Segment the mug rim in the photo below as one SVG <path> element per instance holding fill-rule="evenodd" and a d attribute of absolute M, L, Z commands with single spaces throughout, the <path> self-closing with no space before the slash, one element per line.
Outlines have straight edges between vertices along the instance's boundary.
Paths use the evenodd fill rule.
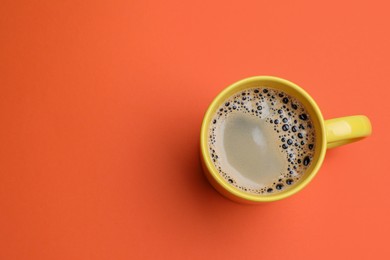
<path fill-rule="evenodd" d="M 304 90 L 293 82 L 274 76 L 251 76 L 238 81 L 230 85 L 221 91 L 213 100 L 210 104 L 205 114 L 202 122 L 200 140 L 200 148 L 203 162 L 207 169 L 209 175 L 226 191 L 230 194 L 243 200 L 250 202 L 269 202 L 284 199 L 300 191 L 314 178 L 321 166 L 325 156 L 326 150 L 326 140 L 324 119 L 318 106 L 312 97 Z M 303 98 L 311 105 L 316 118 L 317 118 L 320 125 L 320 129 L 315 129 L 321 131 L 321 140 L 316 141 L 321 143 L 318 159 L 307 177 L 289 189 L 281 192 L 270 195 L 258 195 L 245 192 L 238 189 L 227 183 L 215 168 L 210 156 L 208 156 L 208 128 L 213 115 L 214 108 L 218 106 L 229 96 L 228 94 L 234 89 L 244 85 L 261 81 L 273 81 L 287 86 L 300 93 Z"/>

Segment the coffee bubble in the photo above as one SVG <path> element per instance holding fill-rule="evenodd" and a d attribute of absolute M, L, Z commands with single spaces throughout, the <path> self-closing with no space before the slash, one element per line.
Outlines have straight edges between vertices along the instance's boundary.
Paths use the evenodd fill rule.
<path fill-rule="evenodd" d="M 277 190 L 282 190 L 283 188 L 283 184 L 277 184 L 276 187 Z"/>
<path fill-rule="evenodd" d="M 298 117 L 303 120 L 307 120 L 307 115 L 306 114 L 302 114 Z"/>

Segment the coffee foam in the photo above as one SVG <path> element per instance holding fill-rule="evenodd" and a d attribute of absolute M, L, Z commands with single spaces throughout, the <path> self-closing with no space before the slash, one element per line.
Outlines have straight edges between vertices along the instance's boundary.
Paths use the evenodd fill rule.
<path fill-rule="evenodd" d="M 315 131 L 309 115 L 301 102 L 287 94 L 275 89 L 264 87 L 259 87 L 245 90 L 235 94 L 223 102 L 216 112 L 209 127 L 209 149 L 212 161 L 215 167 L 226 182 L 243 191 L 256 194 L 271 194 L 285 190 L 300 181 L 311 163 L 315 150 Z M 261 154 L 261 150 L 250 150 L 252 153 L 238 154 L 228 159 L 221 141 L 223 137 L 221 133 L 227 133 L 225 127 L 232 129 L 244 124 L 248 124 L 254 127 L 255 131 L 261 131 L 260 135 L 252 132 L 254 143 L 262 138 L 269 142 L 270 140 L 274 147 L 267 146 L 267 149 L 275 149 L 271 153 Z M 232 145 L 239 148 L 240 142 L 226 140 L 224 145 L 232 141 Z M 237 169 L 246 171 L 245 177 Z M 260 173 L 255 171 L 256 167 L 262 170 Z M 251 144 L 247 141 L 240 139 L 245 141 L 247 146 Z M 279 163 L 281 157 L 283 162 Z M 243 134 L 240 138 L 245 138 Z"/>

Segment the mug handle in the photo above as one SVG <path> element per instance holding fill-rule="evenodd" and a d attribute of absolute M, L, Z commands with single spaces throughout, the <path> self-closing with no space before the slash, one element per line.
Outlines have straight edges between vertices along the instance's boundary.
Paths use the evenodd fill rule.
<path fill-rule="evenodd" d="M 327 120 L 325 120 L 325 127 L 327 143 L 327 148 L 332 148 L 351 143 L 362 139 L 367 136 L 371 135 L 372 129 L 370 121 L 366 116 L 360 115 L 352 116 L 343 117 Z"/>

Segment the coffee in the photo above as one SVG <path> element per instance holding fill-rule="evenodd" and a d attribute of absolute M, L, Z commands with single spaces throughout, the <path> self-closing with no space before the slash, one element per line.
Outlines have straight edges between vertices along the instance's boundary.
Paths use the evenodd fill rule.
<path fill-rule="evenodd" d="M 215 167 L 227 183 L 243 191 L 256 194 L 271 194 L 285 190 L 297 183 L 304 175 L 311 163 L 315 149 L 315 131 L 308 113 L 300 101 L 293 97 L 279 90 L 265 87 L 260 87 L 243 90 L 229 97 L 218 109 L 212 119 L 209 129 L 209 137 L 208 144 L 212 161 Z"/>

